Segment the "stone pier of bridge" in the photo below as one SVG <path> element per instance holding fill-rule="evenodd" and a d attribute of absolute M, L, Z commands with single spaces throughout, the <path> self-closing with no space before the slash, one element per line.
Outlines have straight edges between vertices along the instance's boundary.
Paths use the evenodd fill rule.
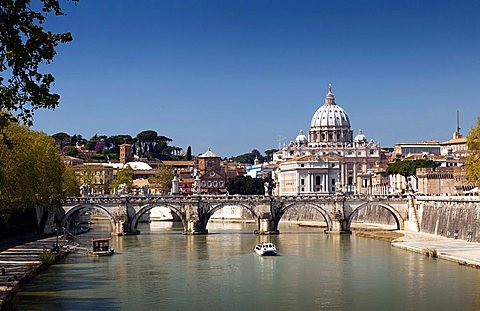
<path fill-rule="evenodd" d="M 325 231 L 329 233 L 343 233 L 350 232 L 350 225 L 359 211 L 368 206 L 379 206 L 392 214 L 396 222 L 398 229 L 413 228 L 418 228 L 418 218 L 415 218 L 415 209 L 413 201 L 407 197 L 369 196 L 347 196 L 341 195 L 321 196 L 243 196 L 239 195 L 227 196 L 156 196 L 150 195 L 148 196 L 118 196 L 80 197 L 68 198 L 64 200 L 63 207 L 65 213 L 60 223 L 61 228 L 68 227 L 69 223 L 74 215 L 84 209 L 99 209 L 108 215 L 112 224 L 113 234 L 120 235 L 139 234 L 137 227 L 140 218 L 151 209 L 157 207 L 167 207 L 182 221 L 185 235 L 208 234 L 207 225 L 214 213 L 225 207 L 242 207 L 248 210 L 257 221 L 257 228 L 254 233 L 265 235 L 279 234 L 278 224 L 287 211 L 291 209 L 312 208 L 321 214 L 327 226 Z"/>

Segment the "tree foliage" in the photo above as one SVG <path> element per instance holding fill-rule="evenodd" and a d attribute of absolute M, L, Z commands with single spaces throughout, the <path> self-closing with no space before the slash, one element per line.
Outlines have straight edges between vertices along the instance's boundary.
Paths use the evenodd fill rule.
<path fill-rule="evenodd" d="M 59 151 L 52 137 L 42 133 L 30 130 L 26 127 L 11 123 L 4 128 L 5 133 L 12 142 L 12 147 L 0 143 L 0 189 L 0 220 L 7 224 L 12 215 L 17 212 L 37 208 L 42 211 L 39 220 L 39 230 L 43 229 L 49 210 L 54 207 L 59 205 L 64 193 L 63 179 L 65 167 L 60 158 Z"/>
<path fill-rule="evenodd" d="M 271 179 L 255 178 L 248 176 L 239 175 L 229 179 L 227 185 L 227 189 L 230 194 L 253 195 L 264 195 L 265 193 L 264 183 L 269 181 L 269 185 L 274 185 L 271 183 Z"/>
<path fill-rule="evenodd" d="M 186 154 L 186 160 L 190 161 L 191 159 L 192 161 L 192 153 L 191 146 L 188 146 Z"/>
<path fill-rule="evenodd" d="M 62 188 L 63 196 L 66 197 L 73 197 L 80 196 L 80 185 L 76 176 L 75 172 L 71 166 L 66 165 L 62 177 Z"/>
<path fill-rule="evenodd" d="M 416 176 L 416 169 L 419 168 L 435 167 L 437 166 L 434 161 L 430 160 L 421 159 L 419 160 L 407 160 L 395 162 L 390 164 L 387 169 L 387 174 L 399 174 L 405 177 Z"/>
<path fill-rule="evenodd" d="M 272 161 L 273 159 L 273 154 L 279 150 L 280 149 L 267 149 L 269 150 L 265 150 L 265 154 L 267 155 L 268 161 Z"/>
<path fill-rule="evenodd" d="M 20 121 L 28 125 L 32 124 L 35 110 L 41 108 L 54 109 L 58 105 L 60 96 L 50 91 L 55 80 L 52 74 L 41 72 L 45 64 L 49 64 L 57 53 L 56 49 L 59 43 L 66 43 L 72 41 L 71 33 L 55 33 L 45 30 L 44 25 L 48 16 L 52 14 L 58 16 L 64 15 L 58 0 L 41 0 L 34 4 L 29 0 L 0 0 L 0 129 L 6 127 L 10 121 Z"/>
<path fill-rule="evenodd" d="M 167 194 L 170 192 L 172 184 L 172 180 L 174 176 L 174 172 L 172 168 L 165 165 L 160 165 L 157 170 L 157 172 L 154 176 L 150 176 L 148 180 L 152 188 L 156 188 L 162 194 Z"/>
<path fill-rule="evenodd" d="M 253 149 L 251 152 L 232 157 L 229 160 L 240 163 L 243 163 L 254 164 L 256 158 L 261 162 L 268 162 L 269 160 L 268 156 L 263 156 L 257 149 Z"/>
<path fill-rule="evenodd" d="M 469 181 L 476 184 L 480 189 L 480 116 L 477 119 L 477 125 L 471 129 L 467 138 L 467 144 L 469 152 L 466 161 L 466 166 L 467 174 Z"/>
<path fill-rule="evenodd" d="M 133 185 L 133 176 L 134 170 L 128 165 L 126 165 L 123 169 L 119 169 L 116 177 L 111 184 L 111 188 L 112 190 L 117 189 L 121 184 L 125 184 L 127 189 L 127 193 L 128 191 L 129 193 Z"/>

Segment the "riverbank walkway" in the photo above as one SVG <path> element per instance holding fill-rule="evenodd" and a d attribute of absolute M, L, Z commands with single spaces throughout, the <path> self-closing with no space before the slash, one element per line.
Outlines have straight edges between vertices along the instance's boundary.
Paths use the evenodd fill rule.
<path fill-rule="evenodd" d="M 41 262 L 38 256 L 46 250 L 51 250 L 56 242 L 56 237 L 51 237 L 19 245 L 0 252 L 0 310 L 4 309 L 3 303 L 10 298 L 24 280 L 30 277 L 32 271 L 41 266 Z"/>
<path fill-rule="evenodd" d="M 480 243 L 471 242 L 427 234 L 408 231 L 396 231 L 405 235 L 404 236 L 393 241 L 392 246 L 423 254 L 430 253 L 430 255 L 433 249 L 436 253 L 437 258 L 443 259 L 455 262 L 480 268 Z"/>

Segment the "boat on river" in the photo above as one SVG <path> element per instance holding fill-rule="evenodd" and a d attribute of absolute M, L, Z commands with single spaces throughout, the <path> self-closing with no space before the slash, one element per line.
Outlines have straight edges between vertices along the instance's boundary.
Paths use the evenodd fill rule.
<path fill-rule="evenodd" d="M 112 256 L 114 253 L 114 249 L 111 249 L 109 244 L 111 239 L 109 238 L 103 238 L 99 239 L 96 239 L 92 240 L 92 250 L 88 251 L 87 255 L 96 256 Z"/>
<path fill-rule="evenodd" d="M 273 256 L 277 255 L 277 253 L 276 246 L 272 243 L 260 243 L 255 246 L 254 250 L 258 255 L 265 256 Z"/>

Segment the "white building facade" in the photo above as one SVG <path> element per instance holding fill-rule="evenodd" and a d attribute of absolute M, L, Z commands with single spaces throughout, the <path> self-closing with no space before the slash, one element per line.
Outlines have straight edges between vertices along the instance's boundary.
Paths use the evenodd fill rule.
<path fill-rule="evenodd" d="M 329 194 L 337 192 L 352 193 L 365 193 L 364 188 L 372 184 L 367 180 L 376 167 L 381 163 L 381 150 L 380 145 L 367 139 L 360 129 L 354 138 L 348 114 L 335 102 L 335 98 L 330 85 L 323 105 L 317 109 L 312 118 L 308 138 L 301 131 L 295 140 L 284 146 L 282 150 L 274 154 L 274 161 L 280 164 L 277 173 L 277 194 L 284 195 L 296 193 L 316 193 Z M 318 185 L 316 176 L 320 176 L 320 182 Z"/>

